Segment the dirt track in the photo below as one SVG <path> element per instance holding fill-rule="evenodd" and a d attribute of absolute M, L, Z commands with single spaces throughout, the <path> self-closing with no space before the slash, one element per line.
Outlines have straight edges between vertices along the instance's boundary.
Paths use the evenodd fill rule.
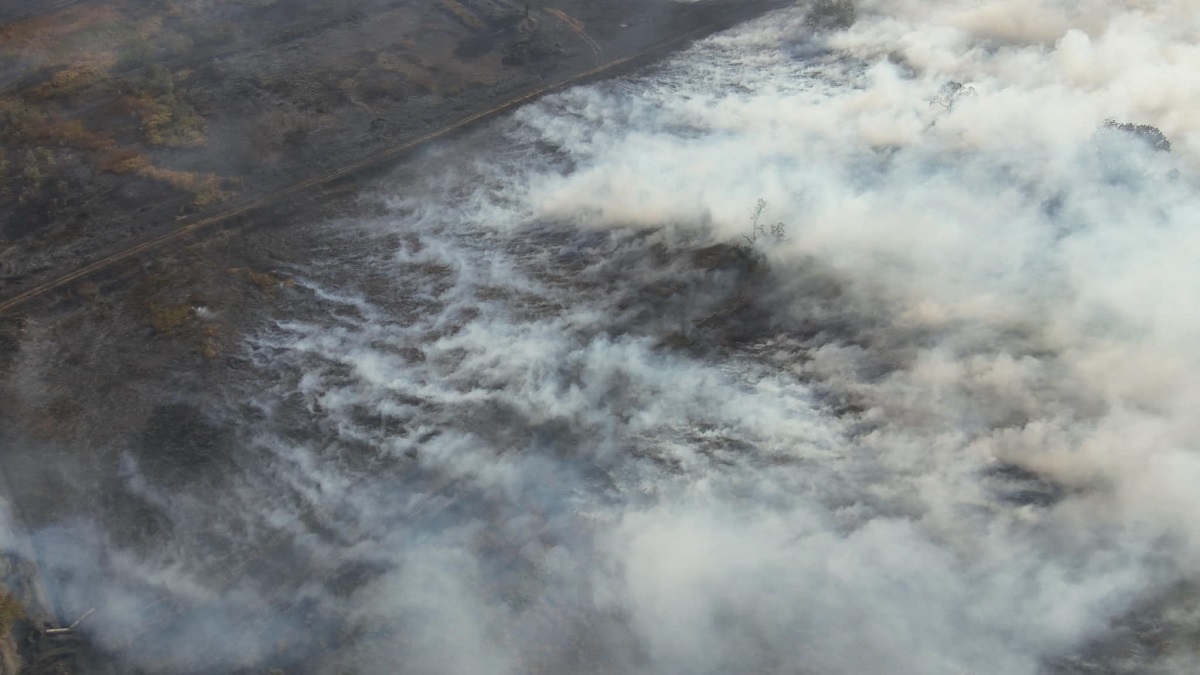
<path fill-rule="evenodd" d="M 375 167 L 473 124 L 507 112 L 527 102 L 564 87 L 619 73 L 624 69 L 649 62 L 694 38 L 708 34 L 761 11 L 759 6 L 742 6 L 739 11 L 724 13 L 712 21 L 679 34 L 672 34 L 638 52 L 610 60 L 595 67 L 572 74 L 504 101 L 491 108 L 465 116 L 451 123 L 328 172 L 305 179 L 252 200 L 241 200 L 236 206 L 205 217 L 192 220 L 169 231 L 142 241 L 0 300 L 0 314 L 4 314 L 46 293 L 68 286 L 119 262 L 240 216 L 250 214 L 270 204 L 322 187 L 368 168 Z M 547 9 L 547 13 L 561 21 L 591 47 L 597 59 L 603 57 L 602 47 L 585 32 L 581 23 L 572 19 L 561 10 Z"/>
<path fill-rule="evenodd" d="M 696 36 L 763 11 L 771 2 L 678 4 L 669 2 L 535 3 L 526 18 L 522 2 L 367 0 L 329 5 L 319 0 L 261 1 L 262 10 L 191 15 L 174 10 L 172 1 L 127 0 L 108 6 L 80 5 L 0 27 L 0 84 L 8 83 L 0 102 L 0 118 L 8 117 L 7 133 L 0 131 L 0 150 L 7 155 L 10 187 L 0 198 L 0 312 L 81 276 L 72 273 L 101 261 L 123 259 L 148 242 L 171 239 L 394 156 L 476 120 L 495 115 L 556 87 L 613 72 L 632 61 L 645 62 Z"/>

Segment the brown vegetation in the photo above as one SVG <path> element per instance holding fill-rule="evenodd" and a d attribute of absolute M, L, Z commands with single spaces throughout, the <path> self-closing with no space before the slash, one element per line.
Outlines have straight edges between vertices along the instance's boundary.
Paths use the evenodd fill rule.
<path fill-rule="evenodd" d="M 478 30 L 484 28 L 484 23 L 469 9 L 456 0 L 441 0 L 441 4 L 445 8 L 465 25 L 473 30 Z"/>
<path fill-rule="evenodd" d="M 190 105 L 178 99 L 173 91 L 157 94 L 150 91 L 142 91 L 135 95 L 121 97 L 121 106 L 133 113 L 141 120 L 141 126 L 148 142 L 154 145 L 172 147 L 192 147 L 202 145 L 205 141 L 205 122 Z"/>
<path fill-rule="evenodd" d="M 11 633 L 14 623 L 27 617 L 27 611 L 25 605 L 18 598 L 14 596 L 4 584 L 0 583 L 0 635 Z"/>
<path fill-rule="evenodd" d="M 93 300 L 99 294 L 99 287 L 93 282 L 88 281 L 78 284 L 75 288 L 75 294 L 80 298 L 87 301 Z"/>
<path fill-rule="evenodd" d="M 132 82 L 112 73 L 115 66 L 140 66 L 151 63 L 155 47 L 149 40 L 163 34 L 163 16 L 127 18 L 112 4 L 72 8 L 0 26 L 0 53 L 19 54 L 45 73 L 35 85 L 0 96 L 0 184 L 0 196 L 16 196 L 22 204 L 37 204 L 37 200 L 61 200 L 71 192 L 70 166 L 79 160 L 78 154 L 63 163 L 52 148 L 83 151 L 96 169 L 114 175 L 134 175 L 158 181 L 192 194 L 195 206 L 215 204 L 235 194 L 233 183 L 214 174 L 180 171 L 156 165 L 147 152 L 118 143 L 121 127 L 108 134 L 89 129 L 82 118 L 68 112 L 82 101 L 115 103 L 118 116 L 108 119 L 123 124 L 120 112 L 128 115 L 151 147 L 195 147 L 206 143 L 206 121 L 176 92 L 174 78 L 167 70 L 151 65 Z"/>
<path fill-rule="evenodd" d="M 59 69 L 45 82 L 31 89 L 27 95 L 34 100 L 43 100 L 58 97 L 71 97 L 91 88 L 108 76 L 111 69 L 117 62 L 115 53 L 108 51 L 87 55 Z"/>
<path fill-rule="evenodd" d="M 205 206 L 221 202 L 233 196 L 237 192 L 232 187 L 232 181 L 213 174 L 203 174 L 173 170 L 147 164 L 133 170 L 139 175 L 165 183 L 194 195 L 193 203 L 197 206 Z"/>
<path fill-rule="evenodd" d="M 0 675 L 15 675 L 20 672 L 22 664 L 18 653 L 16 640 L 13 634 L 14 625 L 19 621 L 27 618 L 27 611 L 25 605 L 9 591 L 6 586 L 0 583 Z"/>
<path fill-rule="evenodd" d="M 120 19 L 120 12 L 111 4 L 80 5 L 44 15 L 13 22 L 0 26 L 0 49 L 13 51 L 52 47 L 57 43 L 76 33 Z"/>
<path fill-rule="evenodd" d="M 283 287 L 289 287 L 294 285 L 294 281 L 269 272 L 256 272 L 249 268 L 243 268 L 235 267 L 226 269 L 227 274 L 231 276 L 241 276 L 244 271 L 247 279 L 264 294 L 269 296 L 273 296 L 278 288 Z"/>
<path fill-rule="evenodd" d="M 188 303 L 160 303 L 151 302 L 147 308 L 150 314 L 150 323 L 156 334 L 164 334 L 173 332 L 188 323 L 194 312 Z"/>

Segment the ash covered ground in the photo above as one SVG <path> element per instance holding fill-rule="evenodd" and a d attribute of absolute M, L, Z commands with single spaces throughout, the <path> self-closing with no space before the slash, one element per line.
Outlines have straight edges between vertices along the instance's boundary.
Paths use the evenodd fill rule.
<path fill-rule="evenodd" d="M 667 673 L 1194 673 L 1200 656 L 1195 524 L 1197 357 L 1197 157 L 1200 53 L 1189 41 L 1198 21 L 1186 5 L 865 2 L 789 6 L 707 38 L 650 68 L 555 94 L 425 151 L 371 181 L 261 212 L 254 226 L 178 244 L 0 319 L 0 408 L 11 599 L 32 595 L 30 557 L 60 624 L 95 610 L 65 637 L 41 634 L 6 600 L 0 613 L 33 642 L 12 647 L 32 672 Z"/>
<path fill-rule="evenodd" d="M 81 265 L 209 215 L 224 212 L 305 180 L 312 179 L 594 67 L 640 53 L 687 34 L 761 12 L 770 2 L 675 3 L 668 0 L 542 3 L 513 0 L 138 0 L 34 2 L 15 0 L 0 10 L 0 288 L 6 298 Z"/>

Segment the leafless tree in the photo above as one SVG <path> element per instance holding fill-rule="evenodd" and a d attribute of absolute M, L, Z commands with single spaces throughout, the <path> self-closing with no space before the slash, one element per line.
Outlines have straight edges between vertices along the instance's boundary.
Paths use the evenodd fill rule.
<path fill-rule="evenodd" d="M 786 226 L 781 221 L 769 225 L 761 222 L 761 217 L 767 207 L 767 202 L 761 198 L 756 201 L 751 218 L 751 232 L 743 235 L 751 248 L 756 245 L 760 237 L 767 238 L 775 242 L 781 241 L 784 237 L 786 232 Z"/>
<path fill-rule="evenodd" d="M 976 92 L 973 87 L 966 86 L 959 82 L 955 81 L 950 81 L 943 85 L 936 96 L 930 100 L 930 104 L 936 104 L 942 106 L 949 112 L 953 107 L 959 100 Z"/>

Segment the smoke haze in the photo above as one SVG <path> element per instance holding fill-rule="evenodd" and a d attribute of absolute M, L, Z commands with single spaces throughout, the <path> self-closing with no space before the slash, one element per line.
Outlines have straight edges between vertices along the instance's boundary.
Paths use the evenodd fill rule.
<path fill-rule="evenodd" d="M 327 246 L 287 266 L 296 286 L 241 348 L 229 384 L 176 403 L 202 411 L 182 445 L 225 453 L 221 471 L 199 465 L 178 476 L 128 460 L 118 480 L 124 497 L 113 513 L 155 513 L 139 542 L 120 541 L 95 522 L 70 522 L 34 535 L 68 615 L 96 606 L 95 638 L 147 672 L 227 671 L 276 661 L 309 672 L 502 673 L 1185 673 L 1197 670 L 1198 454 L 1200 388 L 1197 158 L 1200 154 L 1200 13 L 1193 2 L 863 2 L 851 28 L 814 33 L 798 5 L 708 39 L 646 72 L 557 94 L 438 149 L 364 198 L 378 215 L 320 224 Z M 1170 154 L 1109 126 L 1106 119 L 1156 126 L 1172 142 Z M 760 223 L 784 223 L 786 237 L 745 246 L 757 199 L 767 202 Z"/>

